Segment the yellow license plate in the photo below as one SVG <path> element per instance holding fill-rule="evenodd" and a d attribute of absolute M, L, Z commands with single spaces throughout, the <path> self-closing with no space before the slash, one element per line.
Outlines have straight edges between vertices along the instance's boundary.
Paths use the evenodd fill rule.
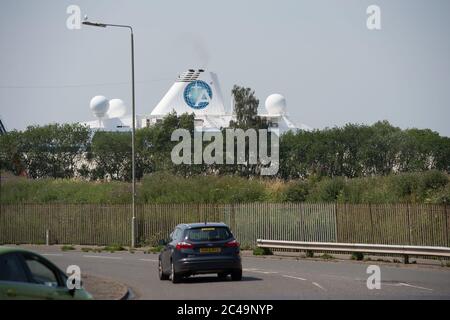
<path fill-rule="evenodd" d="M 200 253 L 220 253 L 221 251 L 221 249 L 219 248 L 200 248 Z"/>

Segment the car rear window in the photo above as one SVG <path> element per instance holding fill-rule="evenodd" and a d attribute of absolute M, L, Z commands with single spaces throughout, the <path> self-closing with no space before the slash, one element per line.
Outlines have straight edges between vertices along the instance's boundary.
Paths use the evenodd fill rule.
<path fill-rule="evenodd" d="M 203 227 L 201 228 L 196 228 L 187 230 L 185 239 L 195 242 L 198 241 L 221 241 L 229 239 L 232 235 L 228 228 L 224 227 Z"/>

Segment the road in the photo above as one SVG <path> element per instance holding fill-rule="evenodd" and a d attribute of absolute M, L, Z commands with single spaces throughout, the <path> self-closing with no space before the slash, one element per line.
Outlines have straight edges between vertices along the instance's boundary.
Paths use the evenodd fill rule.
<path fill-rule="evenodd" d="M 381 289 L 368 290 L 366 283 L 369 276 L 366 272 L 369 263 L 346 261 L 320 261 L 300 259 L 243 257 L 243 280 L 238 283 L 230 280 L 221 281 L 215 276 L 203 275 L 190 278 L 179 284 L 159 280 L 157 272 L 158 255 L 152 254 L 122 252 L 110 253 L 86 253 L 78 251 L 63 252 L 57 247 L 33 246 L 32 250 L 45 256 L 64 270 L 70 265 L 78 265 L 83 273 L 105 277 L 127 284 L 131 289 L 136 299 L 450 299 L 450 268 L 419 266 L 415 265 L 401 266 L 382 264 L 381 269 Z"/>

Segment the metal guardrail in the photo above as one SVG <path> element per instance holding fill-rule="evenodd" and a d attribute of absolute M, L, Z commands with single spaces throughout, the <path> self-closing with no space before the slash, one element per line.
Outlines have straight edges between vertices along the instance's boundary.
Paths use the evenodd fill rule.
<path fill-rule="evenodd" d="M 320 251 L 347 252 L 373 253 L 392 254 L 408 256 L 425 256 L 446 257 L 450 257 L 450 248 L 446 247 L 420 246 L 398 245 L 366 244 L 335 243 L 325 242 L 314 242 L 292 241 L 271 240 L 257 239 L 257 246 L 262 248 L 285 249 L 301 250 Z"/>

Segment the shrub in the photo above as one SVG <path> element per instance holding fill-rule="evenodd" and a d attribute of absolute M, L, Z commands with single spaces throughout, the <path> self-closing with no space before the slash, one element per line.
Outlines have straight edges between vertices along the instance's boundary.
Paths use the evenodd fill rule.
<path fill-rule="evenodd" d="M 303 202 L 306 200 L 309 193 L 309 187 L 308 183 L 303 181 L 299 181 L 299 182 L 292 184 L 287 188 L 286 193 L 286 201 L 291 202 Z"/>
<path fill-rule="evenodd" d="M 273 252 L 268 248 L 264 248 L 258 247 L 253 250 L 253 255 L 273 255 Z"/>
<path fill-rule="evenodd" d="M 444 187 L 448 184 L 449 180 L 447 176 L 442 172 L 435 170 L 430 170 L 432 171 L 427 171 L 422 174 L 421 185 L 422 188 L 427 189 L 438 189 Z"/>
<path fill-rule="evenodd" d="M 155 254 L 161 252 L 164 248 L 164 246 L 163 245 L 159 245 L 155 247 L 151 247 L 147 252 L 148 253 L 153 253 Z"/>
<path fill-rule="evenodd" d="M 108 251 L 112 253 L 116 251 L 125 251 L 125 247 L 124 249 L 122 246 L 115 244 L 107 246 L 106 245 L 103 249 L 104 251 Z"/>
<path fill-rule="evenodd" d="M 413 200 L 415 194 L 417 193 L 420 180 L 416 174 L 411 174 L 403 174 L 395 175 L 391 176 L 391 183 L 392 191 L 396 194 L 398 198 L 403 200 L 409 201 Z"/>
<path fill-rule="evenodd" d="M 352 260 L 356 260 L 360 261 L 364 260 L 364 254 L 360 252 L 355 252 L 353 253 L 352 254 L 351 258 Z"/>
<path fill-rule="evenodd" d="M 450 204 L 450 184 L 447 184 L 445 187 L 437 190 L 435 190 L 429 193 L 429 195 L 425 200 L 424 198 L 424 202 L 428 203 L 439 204 Z"/>
<path fill-rule="evenodd" d="M 326 178 L 318 182 L 312 191 L 312 194 L 307 199 L 315 202 L 333 202 L 337 200 L 339 196 L 343 191 L 345 187 L 345 180 L 341 177 L 336 177 L 334 178 Z"/>
<path fill-rule="evenodd" d="M 233 176 L 193 176 L 186 178 L 167 173 L 156 173 L 145 177 L 137 185 L 137 203 L 239 203 L 262 202 L 327 202 L 354 203 L 398 203 L 403 202 L 441 204 L 450 203 L 450 185 L 448 177 L 445 173 L 437 171 L 426 171 L 428 172 L 404 173 L 394 175 L 347 179 L 339 177 L 320 179 L 313 175 L 306 180 L 286 181 L 275 179 L 256 179 Z M 0 204 L 32 203 L 91 204 L 127 204 L 131 202 L 131 183 L 115 181 L 109 182 L 91 182 L 69 179 L 46 179 L 34 180 L 18 177 L 8 177 L 1 180 Z M 156 245 L 159 238 L 138 240 L 146 245 Z"/>
<path fill-rule="evenodd" d="M 129 184 L 120 182 L 92 182 L 64 179 L 51 179 L 31 180 L 23 178 L 24 179 L 15 179 L 10 181 L 2 182 L 1 203 L 7 204 L 22 203 L 77 203 L 118 204 L 131 202 L 130 192 L 130 188 Z"/>
<path fill-rule="evenodd" d="M 142 202 L 149 203 L 226 203 L 253 202 L 264 201 L 265 197 L 265 191 L 264 184 L 257 180 L 248 179 L 234 176 L 193 176 L 188 178 L 176 176 L 165 173 L 157 173 L 144 178 L 139 193 L 139 197 Z"/>
<path fill-rule="evenodd" d="M 330 260 L 335 259 L 335 257 L 329 254 L 325 253 L 323 254 L 319 257 L 326 260 Z"/>

